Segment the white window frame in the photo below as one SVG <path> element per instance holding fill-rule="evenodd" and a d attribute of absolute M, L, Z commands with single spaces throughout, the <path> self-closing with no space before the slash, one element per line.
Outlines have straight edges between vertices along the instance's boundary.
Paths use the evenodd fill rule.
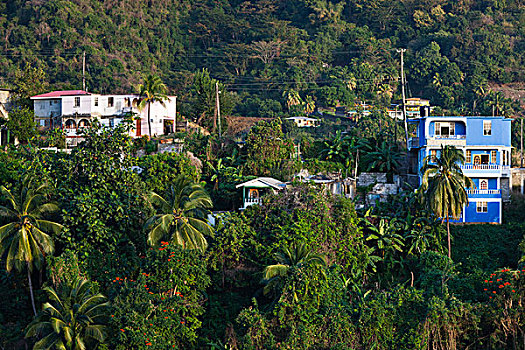
<path fill-rule="evenodd" d="M 80 97 L 74 97 L 74 107 L 76 108 L 80 107 Z"/>
<path fill-rule="evenodd" d="M 95 98 L 94 96 L 94 106 L 98 107 L 99 105 L 99 99 L 97 95 Z"/>
<path fill-rule="evenodd" d="M 488 213 L 488 206 L 486 201 L 477 201 L 476 204 L 476 212 L 479 213 Z"/>
<path fill-rule="evenodd" d="M 473 162 L 472 161 L 472 155 L 471 150 L 466 150 L 466 161 L 464 162 L 469 163 Z"/>
<path fill-rule="evenodd" d="M 490 120 L 484 120 L 483 123 L 483 135 L 486 136 L 490 136 L 492 135 L 492 131 L 491 122 Z M 488 129 L 487 127 L 488 125 Z"/>
<path fill-rule="evenodd" d="M 449 132 L 448 136 L 451 137 L 451 136 L 455 136 L 455 123 L 453 122 L 435 122 L 435 131 L 434 133 L 436 137 L 441 137 L 442 135 L 441 129 L 442 127 L 446 127 L 448 124 Z"/>
<path fill-rule="evenodd" d="M 495 164 L 497 164 L 497 151 L 495 150 L 491 150 L 490 163 Z"/>

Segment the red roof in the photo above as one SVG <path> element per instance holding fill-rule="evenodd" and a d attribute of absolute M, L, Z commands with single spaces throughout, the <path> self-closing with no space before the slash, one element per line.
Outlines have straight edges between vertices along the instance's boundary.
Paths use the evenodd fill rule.
<path fill-rule="evenodd" d="M 33 96 L 30 98 L 54 98 L 64 96 L 83 95 L 87 95 L 91 94 L 87 92 L 82 90 L 66 90 L 62 91 L 55 91 L 43 94 Z"/>

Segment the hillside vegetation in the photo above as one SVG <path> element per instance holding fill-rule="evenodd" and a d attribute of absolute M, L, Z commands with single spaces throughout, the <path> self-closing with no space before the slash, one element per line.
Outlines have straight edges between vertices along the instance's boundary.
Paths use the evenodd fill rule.
<path fill-rule="evenodd" d="M 21 73 L 31 67 L 41 68 L 46 73 L 41 88 L 80 88 L 82 84 L 82 53 L 86 52 L 87 86 L 90 91 L 105 93 L 130 92 L 150 72 L 158 74 L 183 103 L 189 103 L 194 73 L 206 67 L 213 78 L 220 80 L 233 95 L 234 113 L 249 116 L 271 117 L 285 113 L 288 107 L 282 91 L 298 90 L 301 99 L 314 101 L 316 106 L 331 107 L 365 100 L 384 105 L 399 97 L 399 55 L 395 48 L 407 48 L 405 63 L 410 95 L 430 98 L 434 104 L 459 113 L 491 113 L 494 107 L 498 113 L 512 113 L 512 106 L 499 96 L 489 93 L 488 83 L 510 83 L 523 81 L 525 8 L 520 0 L 387 0 L 359 0 L 337 1 L 315 0 L 280 1 L 202 0 L 97 1 L 93 0 L 11 0 L 0 4 L 1 85 L 18 88 Z M 187 106 L 182 112 L 190 116 L 197 113 Z"/>

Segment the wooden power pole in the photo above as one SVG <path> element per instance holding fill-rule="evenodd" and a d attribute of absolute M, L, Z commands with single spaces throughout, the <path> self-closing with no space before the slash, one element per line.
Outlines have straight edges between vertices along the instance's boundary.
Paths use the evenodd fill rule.
<path fill-rule="evenodd" d="M 409 149 L 408 128 L 406 110 L 405 93 L 405 89 L 404 66 L 404 52 L 406 52 L 406 49 L 398 49 L 396 50 L 399 54 L 400 52 L 401 74 L 401 81 L 402 99 L 402 103 L 403 117 L 405 133 L 406 149 L 407 170 L 407 174 L 409 169 L 410 166 L 409 161 L 409 157 L 408 153 Z"/>
<path fill-rule="evenodd" d="M 219 89 L 218 80 L 216 83 L 216 109 L 217 113 L 218 129 L 219 136 L 223 136 L 221 134 L 221 121 L 220 108 Z"/>
<path fill-rule="evenodd" d="M 521 147 L 521 154 L 520 168 L 523 168 L 523 116 L 521 119 L 521 141 L 520 139 Z"/>
<path fill-rule="evenodd" d="M 83 87 L 83 91 L 86 91 L 85 74 L 86 55 L 85 51 L 84 50 L 83 54 L 82 69 L 82 75 Z"/>

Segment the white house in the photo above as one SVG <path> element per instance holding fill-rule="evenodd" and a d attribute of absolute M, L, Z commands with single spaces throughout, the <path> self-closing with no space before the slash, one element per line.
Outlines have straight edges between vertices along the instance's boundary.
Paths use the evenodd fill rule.
<path fill-rule="evenodd" d="M 320 124 L 319 120 L 317 119 L 306 117 L 302 117 L 299 116 L 295 117 L 290 117 L 285 119 L 290 120 L 294 122 L 297 126 L 298 127 L 318 127 Z"/>
<path fill-rule="evenodd" d="M 151 108 L 150 119 L 152 136 L 166 134 L 172 132 L 176 116 L 176 96 L 168 96 L 168 100 L 164 102 L 164 107 L 159 101 L 140 111 L 137 107 L 141 97 L 135 94 L 123 95 L 106 95 L 94 94 L 79 90 L 69 90 L 65 91 L 55 91 L 31 97 L 34 102 L 35 120 L 39 127 L 61 127 L 65 129 L 67 138 L 80 138 L 78 131 L 82 128 L 90 126 L 92 119 L 97 117 L 103 125 L 111 127 L 118 125 L 122 120 L 124 116 L 131 112 L 140 118 L 136 120 L 134 127 L 130 132 L 132 136 L 139 137 L 143 135 L 149 135 L 148 114 L 148 108 Z"/>

